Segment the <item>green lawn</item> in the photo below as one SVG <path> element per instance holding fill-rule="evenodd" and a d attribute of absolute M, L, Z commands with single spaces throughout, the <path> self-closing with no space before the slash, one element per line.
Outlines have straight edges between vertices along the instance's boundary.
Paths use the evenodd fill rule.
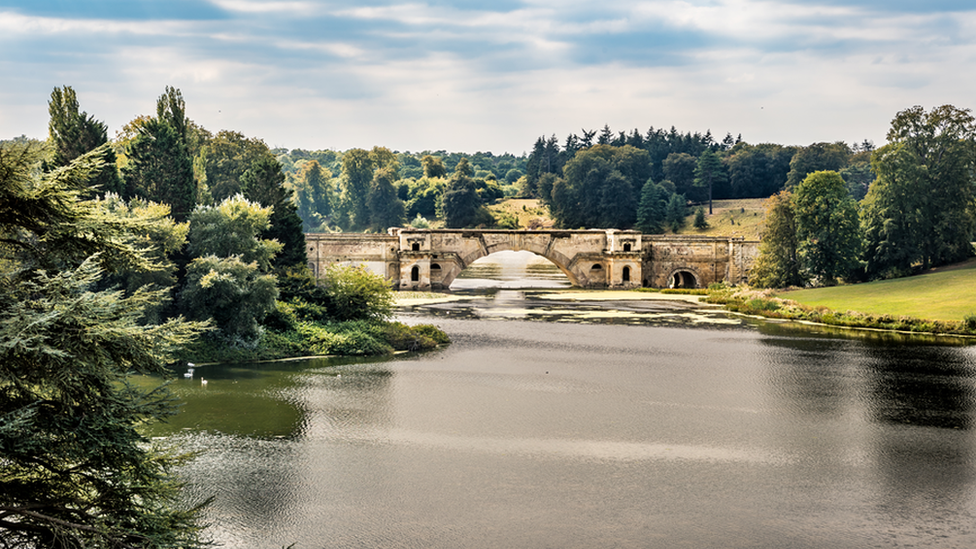
<path fill-rule="evenodd" d="M 840 312 L 851 310 L 872 314 L 902 315 L 931 320 L 962 321 L 967 314 L 976 313 L 976 259 L 918 276 L 860 284 L 782 292 L 778 293 L 777 297 L 794 300 L 803 304 L 815 306 L 821 305 Z"/>

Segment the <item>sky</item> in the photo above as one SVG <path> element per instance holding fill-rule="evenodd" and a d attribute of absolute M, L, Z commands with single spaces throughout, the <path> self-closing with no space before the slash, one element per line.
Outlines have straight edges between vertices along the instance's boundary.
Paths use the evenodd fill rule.
<path fill-rule="evenodd" d="M 367 0 L 0 0 L 0 140 L 22 135 L 44 139 L 47 134 L 47 103 L 54 86 L 72 86 L 84 111 L 107 124 L 111 136 L 135 116 L 154 114 L 156 99 L 168 85 L 181 89 L 189 118 L 211 131 L 233 130 L 262 139 L 271 147 L 342 150 L 385 146 L 397 151 L 524 152 L 542 135 L 564 136 L 609 125 L 615 132 L 675 127 L 680 131 L 740 135 L 745 142 L 802 145 L 823 141 L 884 143 L 890 121 L 898 111 L 914 106 L 976 108 L 976 4 L 970 0 L 775 0 L 601 1 L 563 0 Z"/>

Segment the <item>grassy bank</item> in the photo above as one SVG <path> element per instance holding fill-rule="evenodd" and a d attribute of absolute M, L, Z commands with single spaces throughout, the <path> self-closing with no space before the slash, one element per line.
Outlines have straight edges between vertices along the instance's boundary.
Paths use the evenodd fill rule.
<path fill-rule="evenodd" d="M 976 258 L 966 262 L 917 276 L 852 285 L 778 292 L 774 295 L 812 307 L 824 307 L 838 311 L 854 310 L 876 315 L 907 316 L 942 321 L 962 321 L 969 315 L 976 314 L 976 294 L 973 290 L 976 285 Z"/>

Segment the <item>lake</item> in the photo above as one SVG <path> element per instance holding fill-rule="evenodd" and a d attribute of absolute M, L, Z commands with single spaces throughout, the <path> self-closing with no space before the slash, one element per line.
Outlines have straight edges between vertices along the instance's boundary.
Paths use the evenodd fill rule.
<path fill-rule="evenodd" d="M 186 405 L 173 421 L 152 431 L 202 454 L 182 471 L 190 483 L 189 499 L 218 498 L 207 514 L 214 539 L 228 547 L 444 548 L 489 547 L 558 548 L 636 547 L 757 548 L 976 547 L 976 348 L 948 340 L 863 335 L 745 319 L 684 301 L 575 301 L 554 266 L 510 251 L 473 264 L 451 289 L 466 300 L 402 309 L 403 322 L 439 324 L 454 343 L 436 352 L 375 360 L 321 359 L 212 366 L 197 369 L 208 381 L 177 379 L 172 386 Z"/>

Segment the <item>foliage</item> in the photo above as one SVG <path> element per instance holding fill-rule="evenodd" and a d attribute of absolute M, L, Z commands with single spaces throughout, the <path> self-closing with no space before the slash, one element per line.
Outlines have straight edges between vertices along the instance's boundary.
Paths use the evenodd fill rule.
<path fill-rule="evenodd" d="M 787 191 L 783 191 L 767 199 L 764 204 L 766 211 L 761 231 L 761 239 L 758 256 L 751 269 L 749 283 L 760 288 L 778 288 L 803 285 L 805 281 L 799 261 L 795 214 L 793 205 L 792 194 Z"/>
<path fill-rule="evenodd" d="M 126 383 L 129 373 L 161 373 L 171 353 L 205 327 L 177 319 L 161 324 L 142 324 L 144 310 L 164 298 L 160 292 L 137 290 L 128 295 L 98 289 L 108 266 L 152 264 L 127 242 L 138 223 L 114 216 L 112 210 L 81 199 L 103 162 L 97 151 L 80 156 L 66 166 L 45 174 L 37 171 L 38 152 L 30 144 L 0 144 L 0 236 L 3 240 L 0 285 L 0 464 L 0 539 L 5 547 L 201 547 L 199 509 L 180 505 L 181 486 L 171 472 L 184 459 L 150 442 L 135 429 L 140 423 L 161 419 L 173 411 L 170 397 L 164 389 L 145 391 Z"/>
<path fill-rule="evenodd" d="M 443 193 L 442 200 L 443 217 L 447 228 L 461 228 L 475 225 L 479 209 L 483 206 L 474 181 L 470 176 L 471 171 L 466 159 L 462 159 L 456 168 Z"/>
<path fill-rule="evenodd" d="M 970 111 L 946 105 L 927 112 L 917 106 L 897 113 L 888 134 L 889 144 L 875 151 L 872 157 L 872 166 L 879 177 L 866 195 L 862 222 L 865 234 L 867 273 L 871 278 L 909 273 L 916 265 L 923 269 L 962 260 L 972 255 L 971 241 L 976 223 L 973 210 L 976 205 L 973 170 L 976 163 L 976 125 Z"/>
<path fill-rule="evenodd" d="M 675 193 L 671 195 L 666 205 L 665 216 L 666 223 L 672 232 L 677 232 L 684 226 L 686 214 L 687 206 L 685 198 L 681 195 Z"/>
<path fill-rule="evenodd" d="M 368 151 L 361 149 L 351 149 L 344 154 L 342 160 L 342 172 L 343 200 L 349 204 L 351 217 L 348 224 L 352 228 L 366 228 L 369 223 L 368 193 L 373 176 L 374 165 Z M 344 220 L 340 220 L 340 225 L 345 225 Z"/>
<path fill-rule="evenodd" d="M 705 213 L 703 207 L 699 206 L 695 210 L 693 226 L 697 229 L 702 230 L 707 229 L 709 225 L 706 219 Z"/>
<path fill-rule="evenodd" d="M 731 198 L 754 198 L 769 197 L 783 188 L 790 170 L 790 162 L 798 148 L 788 147 L 776 144 L 767 144 L 751 145 L 739 142 L 730 152 L 725 160 L 728 171 Z"/>
<path fill-rule="evenodd" d="M 284 187 L 285 177 L 279 162 L 270 156 L 261 156 L 241 177 L 241 185 L 245 190 L 245 198 L 273 209 L 269 218 L 269 227 L 260 234 L 262 240 L 277 240 L 283 247 L 271 262 L 275 268 L 298 265 L 303 266 L 307 264 L 306 244 L 301 220 L 291 200 L 291 192 Z"/>
<path fill-rule="evenodd" d="M 643 186 L 637 212 L 637 229 L 646 234 L 657 234 L 663 232 L 663 227 L 666 217 L 666 211 L 668 196 L 667 191 L 662 187 L 649 179 Z"/>
<path fill-rule="evenodd" d="M 184 221 L 196 205 L 197 187 L 193 174 L 192 162 L 185 144 L 175 129 L 167 123 L 157 118 L 146 120 L 137 127 L 135 136 L 125 149 L 127 161 L 122 171 L 124 186 L 123 199 L 140 198 L 150 201 L 167 204 L 171 207 L 173 216 L 179 221 Z"/>
<path fill-rule="evenodd" d="M 370 214 L 370 226 L 378 232 L 385 232 L 388 227 L 398 227 L 402 225 L 405 217 L 405 207 L 403 201 L 398 196 L 393 184 L 396 173 L 392 167 L 385 167 L 375 171 L 368 198 L 368 203 Z"/>
<path fill-rule="evenodd" d="M 848 159 L 851 153 L 850 147 L 842 142 L 829 143 L 819 142 L 800 149 L 794 155 L 790 162 L 790 168 L 785 185 L 786 189 L 793 190 L 810 174 L 817 171 L 838 171 L 847 165 Z"/>
<path fill-rule="evenodd" d="M 309 232 L 314 232 L 322 226 L 334 221 L 334 213 L 336 202 L 334 185 L 329 174 L 325 172 L 317 161 L 313 160 L 306 163 L 294 179 L 295 194 L 297 210 L 296 212 L 302 220 L 304 231 Z"/>
<path fill-rule="evenodd" d="M 256 262 L 245 263 L 239 256 L 221 257 L 207 255 L 195 259 L 188 265 L 183 288 L 179 295 L 180 306 L 190 319 L 199 320 L 213 319 L 218 329 L 213 335 L 229 345 L 249 348 L 255 347 L 261 334 L 260 323 L 273 308 L 278 295 L 275 276 L 261 273 Z"/>
<path fill-rule="evenodd" d="M 352 267 L 333 265 L 324 271 L 321 277 L 322 288 L 329 296 L 329 313 L 332 318 L 339 321 L 356 320 L 385 319 L 391 317 L 394 304 L 394 298 L 391 287 L 382 276 L 373 273 L 363 266 Z"/>
<path fill-rule="evenodd" d="M 223 257 L 236 256 L 244 263 L 254 262 L 261 271 L 266 272 L 270 270 L 272 258 L 283 248 L 280 242 L 258 238 L 269 228 L 271 209 L 247 200 L 241 194 L 226 199 L 216 206 L 199 206 L 190 217 L 189 240 L 188 250 L 195 258 L 210 255 Z"/>
<path fill-rule="evenodd" d="M 849 278 L 859 266 L 858 260 L 861 249 L 857 204 L 848 194 L 845 183 L 837 172 L 818 171 L 808 175 L 797 187 L 793 197 L 799 257 L 804 270 L 824 285 L 834 285 L 838 278 Z"/>
<path fill-rule="evenodd" d="M 67 166 L 71 161 L 108 143 L 107 126 L 85 112 L 79 112 L 79 104 L 74 90 L 69 85 L 62 88 L 56 87 L 52 92 L 49 104 L 49 137 L 53 150 L 51 162 L 53 167 Z M 92 177 L 90 186 L 102 193 L 109 192 L 117 193 L 122 191 L 122 183 L 116 165 L 116 158 L 114 150 L 108 146 L 103 149 L 104 166 Z"/>
<path fill-rule="evenodd" d="M 206 143 L 200 152 L 199 157 L 203 167 L 205 182 L 214 202 L 219 202 L 234 195 L 247 193 L 246 180 L 242 179 L 243 174 L 263 158 L 271 159 L 271 154 L 266 144 L 258 138 L 248 138 L 240 132 L 226 130 L 222 130 Z"/>
<path fill-rule="evenodd" d="M 707 198 L 709 205 L 709 214 L 713 214 L 712 207 L 713 187 L 723 184 L 727 181 L 727 176 L 724 165 L 721 160 L 715 153 L 710 150 L 706 150 L 698 158 L 694 172 L 694 185 L 699 188 L 707 189 Z"/>

